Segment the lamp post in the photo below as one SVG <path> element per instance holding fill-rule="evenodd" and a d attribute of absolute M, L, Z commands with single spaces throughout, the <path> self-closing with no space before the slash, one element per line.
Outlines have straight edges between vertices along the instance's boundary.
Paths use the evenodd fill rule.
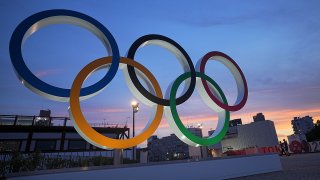
<path fill-rule="evenodd" d="M 133 115 L 132 113 L 133 121 L 133 126 L 132 137 L 136 136 L 135 135 L 135 113 L 137 113 L 139 109 L 139 103 L 135 102 L 137 101 L 132 101 L 131 103 L 132 109 Z M 132 151 L 132 155 L 134 161 L 135 159 L 135 147 L 133 147 Z"/>

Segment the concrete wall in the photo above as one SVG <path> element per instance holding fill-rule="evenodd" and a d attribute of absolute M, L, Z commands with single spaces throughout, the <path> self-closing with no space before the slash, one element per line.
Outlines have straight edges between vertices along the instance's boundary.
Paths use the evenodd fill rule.
<path fill-rule="evenodd" d="M 279 156 L 276 154 L 267 154 L 269 155 L 250 156 L 210 160 L 193 162 L 189 162 L 165 164 L 139 166 L 135 166 L 120 168 L 114 168 L 104 169 L 108 167 L 103 167 L 99 169 L 87 170 L 85 168 L 71 171 L 70 172 L 66 169 L 62 172 L 52 171 L 52 174 L 41 174 L 28 176 L 24 176 L 13 178 L 14 179 L 50 180 L 65 179 L 75 179 L 79 180 L 86 179 L 103 180 L 108 179 L 125 180 L 129 179 L 146 180 L 159 180 L 180 179 L 185 180 L 210 179 L 221 179 L 232 178 L 276 171 L 281 171 L 282 168 Z"/>

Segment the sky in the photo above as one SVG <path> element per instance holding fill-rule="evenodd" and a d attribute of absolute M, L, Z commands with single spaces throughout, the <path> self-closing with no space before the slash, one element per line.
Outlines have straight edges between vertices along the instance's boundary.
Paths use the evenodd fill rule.
<path fill-rule="evenodd" d="M 38 115 L 40 109 L 50 109 L 53 116 L 68 116 L 68 103 L 56 102 L 39 96 L 22 85 L 15 74 L 9 55 L 9 41 L 14 30 L 19 23 L 32 14 L 49 9 L 69 9 L 89 15 L 104 25 L 113 35 L 117 43 L 121 56 L 125 56 L 132 43 L 141 36 L 149 34 L 159 34 L 169 37 L 181 45 L 190 56 L 194 64 L 209 51 L 221 51 L 233 58 L 241 68 L 247 80 L 249 91 L 248 101 L 244 108 L 231 114 L 231 119 L 241 118 L 244 124 L 252 122 L 252 116 L 262 111 L 267 119 L 274 121 L 279 139 L 292 134 L 291 121 L 295 116 L 313 116 L 315 121 L 320 119 L 320 90 L 320 1 L 287 0 L 281 1 L 236 1 L 135 1 L 38 1 L 34 0 L 24 1 L 11 0 L 0 2 L 0 114 Z M 70 88 L 78 72 L 91 61 L 108 55 L 104 46 L 92 33 L 80 27 L 67 24 L 58 24 L 44 27 L 31 36 L 25 43 L 22 50 L 26 64 L 37 77 L 48 83 L 59 87 Z M 115 77 L 107 87 L 98 95 L 80 103 L 83 113 L 90 123 L 126 124 L 132 127 L 132 111 L 130 102 L 136 99 L 129 90 L 119 69 Z M 147 46 L 138 50 L 135 59 L 151 71 L 159 82 L 164 94 L 167 88 L 183 71 L 175 56 L 165 49 L 155 46 Z M 217 114 L 203 103 L 196 91 L 185 103 L 178 106 L 179 115 L 185 125 L 204 124 L 203 134 L 207 135 L 208 130 L 215 129 Z M 206 74 L 214 79 L 226 94 L 229 104 L 234 104 L 237 96 L 236 83 L 228 69 L 216 61 L 210 61 L 206 68 Z M 144 128 L 151 114 L 151 108 L 140 102 L 140 110 L 136 115 L 136 131 Z M 164 117 L 155 134 L 162 137 L 172 133 Z M 84 86 L 97 82 L 107 71 L 102 70 L 89 77 Z M 183 88 L 182 84 L 179 91 Z"/>

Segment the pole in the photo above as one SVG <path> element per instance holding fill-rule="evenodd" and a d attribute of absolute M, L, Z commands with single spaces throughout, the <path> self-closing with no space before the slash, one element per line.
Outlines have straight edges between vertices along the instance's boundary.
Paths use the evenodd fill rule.
<path fill-rule="evenodd" d="M 133 108 L 133 137 L 135 137 L 135 109 L 133 106 L 132 110 Z M 132 147 L 132 159 L 135 160 L 135 147 Z"/>

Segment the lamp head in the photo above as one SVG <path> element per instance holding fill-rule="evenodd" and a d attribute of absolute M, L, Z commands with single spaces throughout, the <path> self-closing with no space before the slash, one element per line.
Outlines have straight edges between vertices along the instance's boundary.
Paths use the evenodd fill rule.
<path fill-rule="evenodd" d="M 132 108 L 137 108 L 139 103 L 135 101 L 133 101 L 131 102 Z"/>

